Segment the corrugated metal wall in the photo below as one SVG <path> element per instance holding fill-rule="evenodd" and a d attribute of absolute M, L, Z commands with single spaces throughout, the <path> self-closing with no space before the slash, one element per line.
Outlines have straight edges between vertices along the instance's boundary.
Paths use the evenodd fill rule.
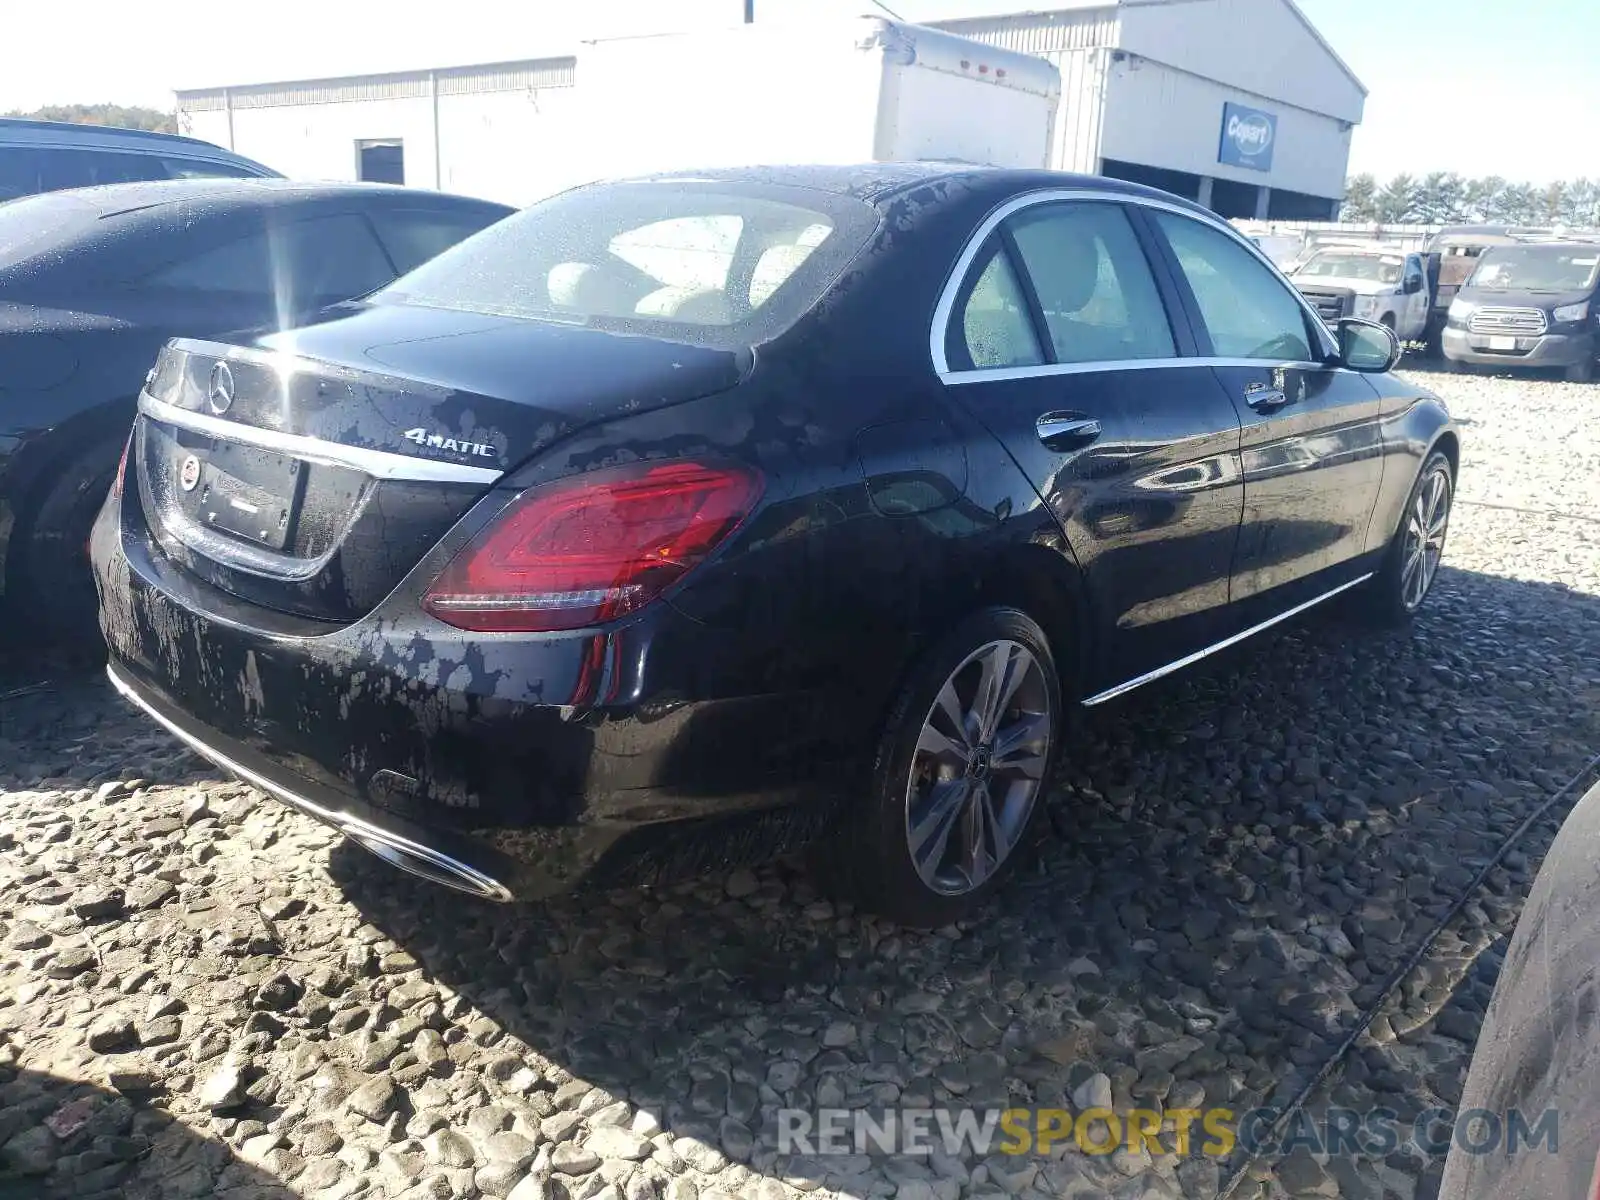
<path fill-rule="evenodd" d="M 1115 45 L 1118 32 L 1118 9 L 1113 3 L 1102 7 L 1050 12 L 1031 12 L 995 17 L 952 20 L 930 23 L 949 32 L 1011 50 L 1048 57 L 1055 52 L 1110 46 Z"/>
<path fill-rule="evenodd" d="M 431 96 L 434 76 L 440 96 L 527 90 L 536 88 L 573 86 L 576 59 L 565 57 L 536 60 L 359 77 L 276 84 L 265 84 L 177 93 L 177 107 L 184 112 L 220 111 L 229 106 L 236 110 L 290 106 L 392 100 Z"/>
<path fill-rule="evenodd" d="M 1116 46 L 1119 34 L 1118 9 L 1113 5 L 1106 7 L 937 22 L 939 28 L 992 45 L 1041 57 L 1053 63 L 1061 74 L 1062 94 L 1056 117 L 1051 167 L 1060 170 L 1094 173 L 1099 170 L 1106 66 L 1110 50 Z"/>

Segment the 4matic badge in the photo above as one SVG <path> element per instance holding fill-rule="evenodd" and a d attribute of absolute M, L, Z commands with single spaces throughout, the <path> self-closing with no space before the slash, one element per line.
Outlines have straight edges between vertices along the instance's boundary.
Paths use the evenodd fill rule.
<path fill-rule="evenodd" d="M 404 432 L 403 436 L 420 446 L 479 457 L 498 457 L 498 453 L 493 446 L 484 443 L 462 440 L 436 433 L 431 433 L 423 427 L 417 427 Z"/>

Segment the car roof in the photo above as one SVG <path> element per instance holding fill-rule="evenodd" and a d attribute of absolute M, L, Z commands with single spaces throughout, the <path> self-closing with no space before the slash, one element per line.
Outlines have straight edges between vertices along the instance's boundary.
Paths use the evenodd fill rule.
<path fill-rule="evenodd" d="M 100 219 L 182 203 L 203 203 L 215 210 L 263 209 L 292 206 L 309 202 L 352 197 L 423 201 L 431 205 L 456 205 L 497 209 L 509 214 L 512 208 L 494 202 L 450 194 L 374 183 L 330 182 L 309 183 L 279 179 L 196 178 L 102 185 L 42 194 L 31 199 L 36 203 L 40 201 L 89 207 Z"/>
<path fill-rule="evenodd" d="M 813 189 L 852 197 L 880 207 L 906 192 L 935 182 L 960 182 L 969 191 L 991 191 L 996 197 L 1049 188 L 1082 189 L 1160 200 L 1218 221 L 1217 214 L 1188 199 L 1144 185 L 1104 177 L 1039 169 L 1008 168 L 949 161 L 913 161 L 842 165 L 755 166 L 654 174 L 627 182 L 683 182 L 696 181 L 765 184 Z"/>
<path fill-rule="evenodd" d="M 18 118 L 0 117 L 0 143 L 54 144 L 65 141 L 81 141 L 99 144 L 122 144 L 157 149 L 164 147 L 177 148 L 229 159 L 239 158 L 235 153 L 215 144 L 183 135 L 115 126 Z"/>

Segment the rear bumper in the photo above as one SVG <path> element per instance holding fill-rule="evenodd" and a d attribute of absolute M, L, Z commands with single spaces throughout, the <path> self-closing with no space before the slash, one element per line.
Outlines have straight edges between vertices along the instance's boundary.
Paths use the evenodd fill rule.
<path fill-rule="evenodd" d="M 588 883 L 654 882 L 799 846 L 825 827 L 852 761 L 840 754 L 839 697 L 809 692 L 749 693 L 747 672 L 730 676 L 728 638 L 660 603 L 611 632 L 555 635 L 469 635 L 434 621 L 402 592 L 354 625 L 331 628 L 288 617 L 269 633 L 237 599 L 179 571 L 150 540 L 133 497 L 111 498 L 90 540 L 112 681 L 122 694 L 220 767 L 403 865 L 495 899 L 534 898 Z"/>
<path fill-rule="evenodd" d="M 1536 337 L 1518 337 L 1516 350 L 1489 350 L 1487 336 L 1447 327 L 1443 332 L 1442 343 L 1445 355 L 1452 360 L 1480 365 L 1543 367 L 1567 367 L 1594 357 L 1596 353 L 1596 337 L 1593 333 L 1571 334 L 1550 333 Z"/>
<path fill-rule="evenodd" d="M 516 877 L 515 864 L 468 841 L 414 826 L 304 779 L 293 779 L 262 756 L 214 731 L 198 728 L 170 703 L 129 678 L 114 664 L 108 664 L 107 674 L 116 691 L 203 757 L 230 774 L 302 812 L 364 842 L 389 846 L 422 864 L 432 864 L 442 878 L 453 878 L 459 888 L 500 902 L 513 899 L 510 887 L 501 880 Z"/>

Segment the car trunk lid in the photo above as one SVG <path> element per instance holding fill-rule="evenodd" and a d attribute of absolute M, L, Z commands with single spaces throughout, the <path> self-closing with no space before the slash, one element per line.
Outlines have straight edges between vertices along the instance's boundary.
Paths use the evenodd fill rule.
<path fill-rule="evenodd" d="M 313 326 L 263 337 L 247 345 L 176 340 L 162 355 L 142 397 L 134 458 L 145 516 L 167 556 L 212 584 L 264 607 L 335 621 L 349 621 L 369 612 L 472 505 L 513 467 L 582 426 L 685 401 L 735 386 L 749 355 L 553 323 L 396 305 L 348 308 Z"/>

